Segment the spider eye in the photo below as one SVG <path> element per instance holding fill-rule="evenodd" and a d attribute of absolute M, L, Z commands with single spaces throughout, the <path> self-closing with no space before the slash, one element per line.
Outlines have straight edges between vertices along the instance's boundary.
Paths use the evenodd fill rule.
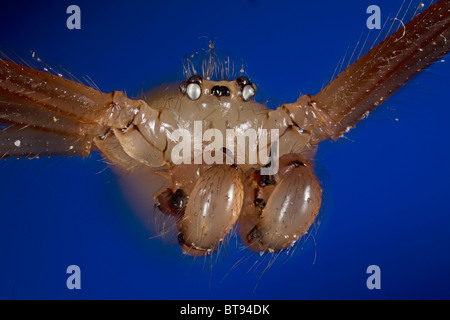
<path fill-rule="evenodd" d="M 198 100 L 201 95 L 201 91 L 202 77 L 198 75 L 193 75 L 186 81 L 181 83 L 179 88 L 180 90 L 183 94 L 187 94 L 188 98 L 192 100 Z"/>
<path fill-rule="evenodd" d="M 242 90 L 242 97 L 244 101 L 248 101 L 255 97 L 256 92 L 255 89 L 252 84 L 248 84 L 244 86 Z"/>
<path fill-rule="evenodd" d="M 250 81 L 247 77 L 241 76 L 236 79 L 236 82 L 241 89 L 240 94 L 240 95 L 244 101 L 248 101 L 255 97 L 256 91 L 255 87 Z"/>
<path fill-rule="evenodd" d="M 241 76 L 236 79 L 237 84 L 241 87 L 243 87 L 249 84 L 250 84 L 250 80 L 247 78 L 243 76 Z"/>
<path fill-rule="evenodd" d="M 199 98 L 201 94 L 201 88 L 199 84 L 195 83 L 191 83 L 187 85 L 186 89 L 186 93 L 189 98 L 189 99 L 194 100 L 200 99 Z"/>
<path fill-rule="evenodd" d="M 200 85 L 202 82 L 202 77 L 199 75 L 196 74 L 192 76 L 187 80 L 188 85 L 190 83 L 196 83 Z"/>

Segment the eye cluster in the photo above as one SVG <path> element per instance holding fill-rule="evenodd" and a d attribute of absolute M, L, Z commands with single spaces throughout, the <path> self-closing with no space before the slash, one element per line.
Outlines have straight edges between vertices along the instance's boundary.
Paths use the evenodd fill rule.
<path fill-rule="evenodd" d="M 240 88 L 239 94 L 244 101 L 248 101 L 255 97 L 256 91 L 255 86 L 251 83 L 249 79 L 243 76 L 241 76 L 236 79 L 237 84 Z"/>
<path fill-rule="evenodd" d="M 201 95 L 201 85 L 203 81 L 202 77 L 198 75 L 193 75 L 186 81 L 181 83 L 179 88 L 182 93 L 186 95 L 189 99 L 194 100 L 198 100 Z"/>
<path fill-rule="evenodd" d="M 202 88 L 203 78 L 199 75 L 192 75 L 188 80 L 181 83 L 179 87 L 181 93 L 185 95 L 191 100 L 198 100 L 202 93 Z M 251 83 L 249 79 L 243 76 L 239 76 L 235 81 L 239 89 L 237 95 L 244 101 L 248 101 L 254 98 L 256 93 L 256 89 L 253 83 Z M 230 89 L 225 86 L 214 86 L 211 90 L 211 94 L 218 97 L 226 96 L 230 96 Z"/>

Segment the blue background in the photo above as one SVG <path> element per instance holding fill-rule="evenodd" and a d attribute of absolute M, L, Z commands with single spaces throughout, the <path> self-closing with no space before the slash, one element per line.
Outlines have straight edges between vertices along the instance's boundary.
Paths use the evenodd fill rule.
<path fill-rule="evenodd" d="M 178 247 L 149 237 L 153 236 L 133 213 L 121 191 L 117 179 L 96 154 L 88 158 L 24 160 L 8 160 L 0 164 L 0 298 L 126 299 L 361 299 L 450 298 L 450 227 L 449 204 L 450 157 L 448 137 L 450 114 L 448 98 L 449 61 L 437 63 L 414 79 L 341 140 L 321 143 L 315 168 L 324 188 L 323 210 L 317 232 L 287 260 L 284 254 L 262 274 L 269 260 L 255 255 L 233 267 L 246 254 L 233 239 L 226 250 L 212 260 L 194 259 L 183 255 Z M 40 1 L 36 3 L 18 0 L 1 2 L 0 23 L 2 51 L 15 54 L 38 65 L 31 57 L 31 51 L 57 70 L 61 66 L 78 76 L 88 75 L 103 91 L 126 90 L 130 97 L 164 82 L 182 80 L 182 61 L 185 55 L 206 49 L 209 39 L 214 40 L 217 52 L 222 55 L 230 55 L 239 67 L 242 58 L 246 64 L 246 72 L 258 87 L 258 100 L 274 107 L 284 102 L 294 102 L 301 93 L 315 94 L 330 79 L 336 66 L 347 50 L 351 53 L 362 33 L 366 34 L 366 8 L 373 3 L 382 9 L 382 23 L 396 13 L 402 1 L 187 1 L 150 2 L 146 1 Z M 66 289 L 66 267 L 73 264 L 81 267 L 81 290 Z M 80 5 L 82 30 L 68 30 L 66 8 L 72 4 Z M 381 267 L 381 290 L 368 290 L 366 268 L 374 264 Z"/>

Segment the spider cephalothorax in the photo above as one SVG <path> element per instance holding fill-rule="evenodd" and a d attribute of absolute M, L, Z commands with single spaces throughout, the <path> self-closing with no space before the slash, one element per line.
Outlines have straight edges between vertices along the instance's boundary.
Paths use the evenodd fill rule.
<path fill-rule="evenodd" d="M 229 60 L 218 62 L 211 43 L 208 58 L 202 62 L 202 77 L 197 73 L 189 59 L 183 68 L 187 79 L 181 83 L 161 87 L 141 99 L 129 99 L 124 93 L 116 91 L 106 94 L 80 83 L 0 59 L 0 123 L 7 126 L 0 139 L 0 156 L 25 157 L 57 154 L 86 156 L 96 149 L 117 168 L 152 184 L 155 171 L 165 179 L 166 188 L 145 197 L 153 199 L 162 212 L 176 218 L 179 243 L 188 254 L 203 255 L 214 252 L 236 225 L 243 242 L 252 250 L 262 252 L 280 251 L 291 247 L 309 230 L 320 209 L 321 188 L 312 168 L 311 160 L 318 145 L 322 140 L 339 138 L 416 74 L 447 53 L 450 47 L 450 1 L 442 0 L 431 6 L 347 68 L 315 96 L 303 95 L 295 102 L 282 105 L 274 111 L 255 101 L 256 87 L 241 71 L 232 79 L 233 67 Z"/>

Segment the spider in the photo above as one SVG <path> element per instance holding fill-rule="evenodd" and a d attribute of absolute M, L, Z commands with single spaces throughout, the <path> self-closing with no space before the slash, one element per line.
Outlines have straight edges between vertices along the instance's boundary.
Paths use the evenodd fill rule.
<path fill-rule="evenodd" d="M 343 123 L 342 126 L 334 128 L 323 124 L 327 122 L 324 115 L 321 120 L 322 124 L 317 127 L 308 127 L 309 121 L 303 123 L 295 118 L 295 111 L 289 110 L 301 104 L 283 104 L 282 109 L 289 116 L 282 121 L 291 121 L 282 132 L 293 130 L 299 138 L 302 134 L 311 136 L 306 144 L 309 152 L 305 155 L 297 151 L 295 156 L 290 152 L 281 151 L 280 172 L 272 176 L 259 175 L 258 169 L 263 168 L 262 164 L 251 170 L 242 168 L 236 164 L 214 167 L 215 171 L 208 167 L 202 168 L 185 168 L 182 173 L 188 173 L 188 178 L 178 178 L 181 173 L 176 173 L 177 167 L 159 169 L 160 163 L 156 165 L 149 163 L 153 170 L 157 166 L 159 174 L 171 179 L 169 188 L 156 195 L 156 201 L 162 211 L 178 217 L 180 234 L 179 241 L 187 253 L 198 255 L 208 254 L 214 250 L 236 222 L 232 216 L 243 220 L 242 225 L 249 224 L 248 230 L 242 226 L 241 231 L 242 239 L 252 249 L 258 251 L 276 251 L 286 249 L 294 243 L 292 239 L 308 231 L 309 227 L 317 215 L 320 201 L 320 189 L 317 179 L 313 176 L 309 157 L 318 141 L 322 141 L 332 136 L 336 138 L 339 134 L 345 132 L 347 128 L 353 126 L 356 119 L 358 119 L 372 108 L 358 112 L 355 118 Z M 196 211 L 189 210 L 189 203 L 194 197 L 190 192 L 186 191 L 190 188 L 197 191 L 208 188 L 201 187 L 202 184 L 224 172 L 228 173 L 223 177 L 232 177 L 233 181 L 241 181 L 242 189 L 247 190 L 245 184 L 256 184 L 252 192 L 244 193 L 245 195 L 255 193 L 249 202 L 257 212 L 246 221 L 243 219 L 249 216 L 245 214 L 236 214 L 246 203 L 241 199 L 241 207 L 232 202 L 233 206 L 238 207 L 230 211 L 226 219 L 229 224 L 224 227 L 220 226 L 219 230 L 213 230 L 214 237 L 212 240 L 202 232 L 191 231 L 188 217 Z M 300 177 L 307 176 L 314 191 L 312 211 L 307 213 L 312 217 L 305 224 L 304 228 L 284 233 L 272 229 L 273 223 L 272 219 L 277 220 L 277 216 L 271 217 L 276 210 L 267 210 L 271 193 L 273 188 L 280 186 L 283 178 Z M 189 103 L 196 101 L 202 102 L 204 97 L 216 98 L 221 101 L 226 101 L 227 97 L 231 99 L 237 97 L 243 101 L 240 106 L 245 107 L 245 103 L 250 104 L 253 97 L 247 99 L 244 93 L 250 91 L 252 96 L 256 92 L 255 87 L 247 77 L 241 77 L 225 83 L 212 83 L 205 77 L 198 78 L 194 75 L 185 80 L 176 94 L 181 96 Z M 122 134 L 126 136 L 140 130 L 135 130 L 135 126 L 140 127 L 130 115 L 139 117 L 139 112 L 134 110 L 145 108 L 139 106 L 131 109 L 131 113 L 122 120 L 119 116 L 119 121 L 113 125 L 109 124 L 101 130 L 92 135 L 92 139 L 97 139 L 95 143 L 98 146 L 112 137 L 118 137 Z M 313 97 L 304 96 L 302 102 L 304 110 L 311 108 L 305 112 L 309 114 L 316 112 L 321 115 L 320 108 L 320 99 Z M 108 104 L 112 109 L 125 109 L 121 103 L 131 105 L 133 104 L 117 93 Z M 81 150 L 77 146 L 69 140 L 69 144 L 64 146 L 65 151 L 84 153 L 84 143 Z M 110 161 L 118 161 L 113 159 L 114 155 L 107 155 L 109 149 L 117 150 L 107 147 L 102 151 Z M 16 142 L 19 141 L 20 148 L 24 148 L 26 140 L 18 138 L 11 142 L 16 146 Z M 298 225 L 284 222 L 279 226 L 284 228 Z M 192 185 L 182 188 L 174 187 L 187 184 L 192 180 Z M 241 188 L 239 183 L 230 182 L 230 185 L 236 186 L 237 189 Z M 268 236 L 279 234 L 275 239 L 266 240 Z M 387 99 L 387 94 L 383 94 L 377 98 Z M 54 123 L 61 124 L 58 116 L 56 121 L 51 117 Z M 8 129 L 4 133 L 12 133 L 13 129 Z M 302 206 L 297 201 L 293 207 Z M 199 91 L 195 84 L 200 87 L 200 96 L 197 97 Z M 130 142 L 119 142 L 123 145 L 130 144 Z M 19 134 L 25 134 L 25 130 L 20 130 Z M 147 103 L 151 108 L 152 104 L 149 99 Z M 198 173 L 198 177 L 189 177 Z M 167 146 L 158 148 L 162 151 Z M 42 149 L 37 153 L 44 154 Z M 220 223 L 212 223 L 212 225 L 220 225 Z M 133 151 L 127 150 L 128 155 Z M 283 195 L 275 198 L 282 199 Z M 131 164 L 124 164 L 125 168 Z M 86 118 L 81 118 L 85 123 Z M 400 44 L 402 40 L 395 42 Z M 268 111 L 274 114 L 276 111 Z M 244 179 L 239 175 L 245 175 Z M 293 140 L 287 138 L 288 142 Z M 296 141 L 302 140 L 293 138 Z M 296 175 L 291 172 L 298 172 Z M 401 81 L 396 83 L 401 85 Z M 230 92 L 228 96 L 227 88 Z M 288 159 L 286 164 L 284 159 Z M 306 192 L 304 187 L 302 192 Z M 192 225 L 197 225 L 197 221 Z M 142 157 L 138 154 L 137 158 Z M 142 158 L 138 160 L 146 160 Z M 437 55 L 442 55 L 444 52 Z"/>

